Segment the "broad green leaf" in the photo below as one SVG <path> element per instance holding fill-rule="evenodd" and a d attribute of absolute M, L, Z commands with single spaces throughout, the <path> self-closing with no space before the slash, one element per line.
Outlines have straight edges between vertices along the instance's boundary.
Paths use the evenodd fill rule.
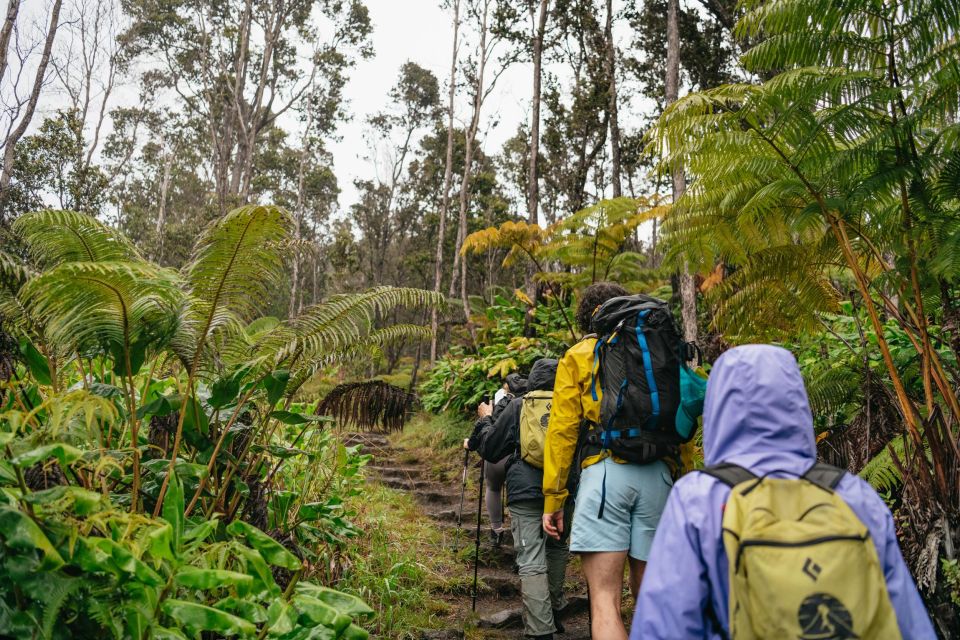
<path fill-rule="evenodd" d="M 275 410 L 269 415 L 273 418 L 285 424 L 292 425 L 297 425 L 309 422 L 327 422 L 330 420 L 322 416 L 307 415 L 284 410 Z"/>
<path fill-rule="evenodd" d="M 109 399 L 122 399 L 124 395 L 123 390 L 114 385 L 98 382 L 94 382 L 88 387 L 91 393 L 98 396 Z"/>
<path fill-rule="evenodd" d="M 86 516 L 100 510 L 104 505 L 105 501 L 102 494 L 75 486 L 63 485 L 31 493 L 23 498 L 33 504 L 50 504 L 67 497 L 72 500 L 74 512 L 80 516 Z"/>
<path fill-rule="evenodd" d="M 239 555 L 244 559 L 246 572 L 256 579 L 255 588 L 258 592 L 265 591 L 275 598 L 281 595 L 281 591 L 274 579 L 272 572 L 261 554 L 254 550 L 246 547 L 242 547 L 237 550 Z"/>
<path fill-rule="evenodd" d="M 361 599 L 353 595 L 307 582 L 299 582 L 296 588 L 297 592 L 317 599 L 333 607 L 339 612 L 353 617 L 360 616 L 373 616 L 376 612 Z"/>
<path fill-rule="evenodd" d="M 241 378 L 235 374 L 228 377 L 217 379 L 210 388 L 210 395 L 208 402 L 212 408 L 218 409 L 233 403 L 237 399 L 240 389 L 239 379 Z"/>
<path fill-rule="evenodd" d="M 55 570 L 64 564 L 63 559 L 37 524 L 25 514 L 17 509 L 6 507 L 0 507 L 0 532 L 9 547 L 27 550 L 39 550 L 43 557 L 41 567 L 46 570 Z"/>
<path fill-rule="evenodd" d="M 99 538 L 87 537 L 85 543 L 98 549 L 112 558 L 114 566 L 121 571 L 133 576 L 139 581 L 148 585 L 155 586 L 162 585 L 163 579 L 147 565 L 136 557 L 127 549 L 118 543 L 108 538 Z"/>
<path fill-rule="evenodd" d="M 229 613 L 203 605 L 174 599 L 170 599 L 163 603 L 162 608 L 164 613 L 194 632 L 201 631 L 213 631 L 228 635 L 253 635 L 256 631 L 256 627 L 251 623 Z"/>
<path fill-rule="evenodd" d="M 369 637 L 369 633 L 365 630 L 355 624 L 351 624 L 337 637 L 343 640 L 367 640 Z"/>
<path fill-rule="evenodd" d="M 170 476 L 166 496 L 165 494 L 161 512 L 162 518 L 168 522 L 172 527 L 173 543 L 173 548 L 175 553 L 179 551 L 183 535 L 184 525 L 184 509 L 185 509 L 183 488 L 175 471 Z"/>
<path fill-rule="evenodd" d="M 184 418 L 184 429 L 206 435 L 209 430 L 209 419 L 202 407 L 200 401 L 196 397 L 192 397 L 186 404 L 186 414 Z"/>
<path fill-rule="evenodd" d="M 38 447 L 32 450 L 19 455 L 11 460 L 14 465 L 22 468 L 31 466 L 52 456 L 57 458 L 61 464 L 67 465 L 77 460 L 82 457 L 83 452 L 75 447 L 62 443 L 56 443 Z"/>
<path fill-rule="evenodd" d="M 268 402 L 270 406 L 275 405 L 278 400 L 282 397 L 290 378 L 290 371 L 285 369 L 281 369 L 273 372 L 264 378 L 263 385 L 267 392 Z"/>
<path fill-rule="evenodd" d="M 300 569 L 301 561 L 289 551 L 268 535 L 249 524 L 240 520 L 236 520 L 227 527 L 227 534 L 244 537 L 249 545 L 257 550 L 266 561 L 271 564 L 293 570 Z"/>
<path fill-rule="evenodd" d="M 258 624 L 267 621 L 268 617 L 267 610 L 259 604 L 250 600 L 233 596 L 229 596 L 213 604 L 215 608 L 235 614 L 248 621 Z"/>
<path fill-rule="evenodd" d="M 46 358 L 33 344 L 30 340 L 24 337 L 20 339 L 19 349 L 22 356 L 35 380 L 42 385 L 51 385 L 52 381 L 49 364 Z"/>
<path fill-rule="evenodd" d="M 154 558 L 163 559 L 175 564 L 178 561 L 173 548 L 173 527 L 168 523 L 164 523 L 163 525 L 152 529 L 148 534 L 147 537 L 150 542 L 149 551 Z"/>
<path fill-rule="evenodd" d="M 321 625 L 333 629 L 339 633 L 348 627 L 352 621 L 351 617 L 341 613 L 333 607 L 315 598 L 297 593 L 292 600 L 301 615 L 301 619 L 308 621 L 311 625 Z"/>
<path fill-rule="evenodd" d="M 176 584 L 186 587 L 204 590 L 229 586 L 236 586 L 245 591 L 253 585 L 253 578 L 249 575 L 232 571 L 217 569 L 202 569 L 191 567 L 183 567 L 174 577 Z"/>
<path fill-rule="evenodd" d="M 185 528 L 183 536 L 183 540 L 186 542 L 198 543 L 203 541 L 212 533 L 216 530 L 218 523 L 217 519 L 206 520 L 195 525 Z"/>
<path fill-rule="evenodd" d="M 265 447 L 261 445 L 253 445 L 250 449 L 256 453 L 267 451 L 273 456 L 282 459 L 290 458 L 301 455 L 308 455 L 307 451 L 301 449 L 286 447 L 274 444 L 271 444 Z"/>
<path fill-rule="evenodd" d="M 151 640 L 188 640 L 186 636 L 182 634 L 179 630 L 162 627 L 153 626 L 151 629 L 151 634 L 150 636 Z"/>
<path fill-rule="evenodd" d="M 150 402 L 138 408 L 137 413 L 138 418 L 143 418 L 148 415 L 161 417 L 169 415 L 178 409 L 182 401 L 181 397 L 177 394 L 173 394 L 168 396 L 162 395 L 156 398 Z"/>
<path fill-rule="evenodd" d="M 271 604 L 268 610 L 268 618 L 267 623 L 269 635 L 274 636 L 281 636 L 290 632 L 294 629 L 297 622 L 297 612 L 292 605 L 282 600 L 275 600 Z"/>

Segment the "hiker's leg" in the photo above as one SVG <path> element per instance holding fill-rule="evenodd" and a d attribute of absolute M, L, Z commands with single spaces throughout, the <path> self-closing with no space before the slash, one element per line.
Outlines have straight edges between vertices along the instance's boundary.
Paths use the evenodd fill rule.
<path fill-rule="evenodd" d="M 569 548 L 567 542 L 567 535 L 570 530 L 571 521 L 573 510 L 573 500 L 568 500 L 565 506 L 564 534 L 559 542 L 547 536 L 546 548 L 548 572 L 550 587 L 550 594 L 552 607 L 555 611 L 560 610 L 566 605 L 566 599 L 563 592 L 564 581 L 569 557 Z"/>
<path fill-rule="evenodd" d="M 623 582 L 623 571 L 627 556 L 627 551 L 621 552 L 606 552 L 582 553 L 581 558 L 583 570 L 589 590 L 592 626 L 591 630 L 593 638 L 608 640 L 626 640 L 627 636 L 621 617 L 621 602 Z"/>
<path fill-rule="evenodd" d="M 635 602 L 638 596 L 644 573 L 646 562 L 630 557 L 628 557 L 630 574 L 629 578 L 632 600 Z"/>
<path fill-rule="evenodd" d="M 593 638 L 614 640 L 627 638 L 620 614 L 620 604 L 624 567 L 631 544 L 632 515 L 636 497 L 634 469 L 637 465 L 616 463 L 608 458 L 583 469 L 571 531 L 570 551 L 581 554 L 584 574 L 588 583 L 591 606 Z"/>
<path fill-rule="evenodd" d="M 487 463 L 485 471 L 486 493 L 486 506 L 492 530 L 498 530 L 503 527 L 503 508 L 501 492 L 504 483 L 506 462 L 507 458 L 505 458 L 494 464 Z"/>
<path fill-rule="evenodd" d="M 521 582 L 525 636 L 539 636 L 552 634 L 555 630 L 551 605 L 549 580 L 547 566 L 546 536 L 541 527 L 543 504 L 538 500 L 529 500 L 510 503 L 511 523 Z"/>

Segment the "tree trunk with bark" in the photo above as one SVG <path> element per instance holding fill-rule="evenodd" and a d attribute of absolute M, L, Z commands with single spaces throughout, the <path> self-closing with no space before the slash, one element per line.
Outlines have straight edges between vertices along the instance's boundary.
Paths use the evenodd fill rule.
<path fill-rule="evenodd" d="M 435 258 L 434 277 L 434 292 L 439 293 L 442 285 L 443 265 L 443 249 L 445 238 L 447 217 L 449 213 L 450 197 L 450 189 L 452 181 L 454 139 L 454 109 L 456 86 L 456 73 L 459 48 L 460 0 L 453 0 L 452 4 L 453 12 L 453 40 L 449 81 L 447 114 L 448 118 L 448 125 L 441 210 L 438 225 L 438 233 Z M 433 307 L 431 311 L 431 330 L 430 363 L 436 362 L 437 350 L 439 321 L 437 308 Z"/>
<path fill-rule="evenodd" d="M 55 0 L 51 9 L 49 26 L 31 91 L 25 110 L 18 123 L 7 136 L 3 143 L 4 151 L 2 170 L 0 174 L 0 225 L 5 221 L 4 203 L 11 179 L 14 159 L 14 148 L 27 129 L 35 112 L 42 88 L 45 83 L 47 68 L 50 62 L 53 44 L 60 24 L 59 19 L 62 6 L 62 0 Z M 9 44 L 9 34 L 0 32 L 0 37 L 5 37 Z M 11 12 L 8 6 L 7 20 L 11 19 Z M 8 29 L 6 21 L 3 30 Z M 3 48 L 4 56 L 7 48 Z M 17 16 L 13 14 L 14 22 Z M 4 57 L 4 66 L 7 59 Z"/>
<path fill-rule="evenodd" d="M 8 0 L 7 11 L 2 29 L 0 29 L 0 81 L 6 72 L 9 43 L 18 15 L 20 6 L 20 0 Z"/>
<path fill-rule="evenodd" d="M 665 102 L 667 107 L 677 100 L 679 95 L 679 28 L 678 24 L 679 0 L 668 0 L 667 33 L 666 88 Z M 681 306 L 681 316 L 685 340 L 695 342 L 698 336 L 696 300 L 696 289 L 694 276 L 689 272 L 689 267 L 685 262 L 679 274 Z M 677 165 L 672 168 L 672 192 L 674 205 L 685 191 L 684 167 Z"/>
<path fill-rule="evenodd" d="M 606 63 L 608 78 L 608 102 L 611 151 L 611 170 L 612 192 L 613 198 L 622 197 L 621 158 L 621 136 L 619 127 L 616 76 L 616 48 L 613 33 L 613 13 L 612 0 L 606 0 L 606 23 L 605 28 L 606 50 Z"/>
<path fill-rule="evenodd" d="M 531 108 L 530 148 L 528 172 L 527 199 L 528 223 L 533 224 L 538 224 L 539 194 L 539 172 L 538 167 L 540 132 L 542 80 L 542 61 L 543 45 L 549 9 L 549 0 L 540 0 L 539 11 L 536 27 L 532 40 L 533 84 L 533 92 Z M 531 3 L 530 8 L 532 15 L 533 7 Z"/>

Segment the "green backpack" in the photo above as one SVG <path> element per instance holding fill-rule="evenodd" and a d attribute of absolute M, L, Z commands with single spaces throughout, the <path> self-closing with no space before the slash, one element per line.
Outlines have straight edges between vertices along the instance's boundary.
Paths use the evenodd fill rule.
<path fill-rule="evenodd" d="M 553 395 L 553 391 L 540 390 L 538 391 L 530 391 L 523 397 L 520 416 L 519 442 L 521 459 L 539 469 L 543 469 L 544 463 L 545 437 L 549 419 Z"/>
<path fill-rule="evenodd" d="M 723 510 L 723 540 L 729 564 L 729 637 L 733 640 L 760 640 L 776 638 L 807 640 L 901 639 L 900 633 L 879 559 L 869 531 L 835 490 L 845 472 L 829 465 L 818 463 L 799 479 L 759 478 L 745 468 L 725 463 L 701 470 L 733 488 Z"/>

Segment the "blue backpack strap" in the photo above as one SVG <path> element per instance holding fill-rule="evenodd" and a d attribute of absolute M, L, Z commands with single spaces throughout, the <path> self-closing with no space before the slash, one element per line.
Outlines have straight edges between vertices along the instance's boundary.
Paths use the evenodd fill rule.
<path fill-rule="evenodd" d="M 645 310 L 638 313 L 636 327 L 636 336 L 642 355 L 651 402 L 651 414 L 649 420 L 650 426 L 654 427 L 660 415 L 660 405 L 659 394 L 654 374 L 651 353 L 643 329 L 643 324 L 645 319 L 649 313 L 649 310 Z"/>
<path fill-rule="evenodd" d="M 597 339 L 594 349 L 594 356 L 593 365 L 591 371 L 591 384 L 590 386 L 592 399 L 596 402 L 599 400 L 596 389 L 597 377 L 599 370 L 600 351 L 605 339 L 601 337 Z"/>

